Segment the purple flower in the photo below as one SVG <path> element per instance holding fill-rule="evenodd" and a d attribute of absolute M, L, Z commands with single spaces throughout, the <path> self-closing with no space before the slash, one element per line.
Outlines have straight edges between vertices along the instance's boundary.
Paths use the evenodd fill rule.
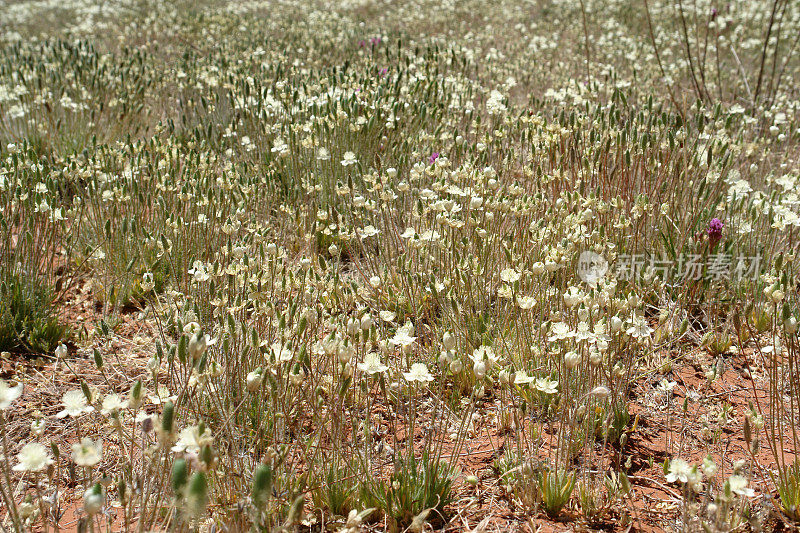
<path fill-rule="evenodd" d="M 711 16 L 713 20 L 716 16 L 717 16 L 718 12 L 716 8 L 715 7 L 711 9 Z"/>
<path fill-rule="evenodd" d="M 440 153 L 438 152 L 433 152 L 429 158 L 429 164 L 433 164 L 438 158 L 440 155 Z"/>
<path fill-rule="evenodd" d="M 364 40 L 360 40 L 358 44 L 360 45 L 358 46 L 362 48 L 366 46 L 366 42 Z"/>
<path fill-rule="evenodd" d="M 388 72 L 388 68 L 386 67 L 385 67 L 381 69 L 380 72 L 381 77 L 385 76 Z"/>
<path fill-rule="evenodd" d="M 713 218 L 708 225 L 707 234 L 712 244 L 712 246 L 719 242 L 722 237 L 722 232 L 724 227 L 724 223 L 718 218 Z"/>

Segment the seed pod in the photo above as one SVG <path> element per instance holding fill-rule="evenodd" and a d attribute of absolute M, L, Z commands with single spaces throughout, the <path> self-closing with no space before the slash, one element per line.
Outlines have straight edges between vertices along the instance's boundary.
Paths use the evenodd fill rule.
<path fill-rule="evenodd" d="M 181 458 L 174 461 L 172 469 L 172 488 L 177 498 L 182 498 L 185 486 L 186 486 L 188 478 L 188 468 L 186 460 Z"/>
<path fill-rule="evenodd" d="M 187 338 L 184 334 L 180 339 L 178 343 L 177 353 L 179 361 L 182 363 L 186 363 L 187 357 L 187 346 L 188 342 Z"/>
<path fill-rule="evenodd" d="M 749 416 L 744 417 L 744 424 L 743 429 L 745 442 L 749 444 L 751 442 L 752 436 L 752 431 Z"/>
<path fill-rule="evenodd" d="M 91 404 L 93 400 L 92 398 L 92 394 L 87 383 L 86 382 L 82 380 L 81 383 L 81 388 L 84 395 L 87 400 L 88 403 Z"/>
<path fill-rule="evenodd" d="M 210 468 L 214 463 L 215 459 L 215 455 L 213 450 L 210 445 L 204 445 L 200 452 L 200 461 Z"/>
<path fill-rule="evenodd" d="M 163 408 L 162 419 L 162 430 L 166 433 L 171 433 L 173 429 L 174 413 L 174 405 L 172 401 L 167 401 Z"/>
<path fill-rule="evenodd" d="M 271 467 L 265 464 L 261 464 L 257 468 L 254 474 L 252 493 L 252 499 L 255 505 L 259 507 L 263 505 L 271 495 L 272 491 L 273 475 Z"/>
<path fill-rule="evenodd" d="M 305 502 L 305 498 L 301 495 L 293 501 L 286 520 L 287 524 L 292 525 L 298 523 L 301 517 L 302 510 L 304 506 Z"/>
<path fill-rule="evenodd" d="M 134 408 L 138 408 L 141 403 L 142 397 L 142 384 L 140 378 L 134 385 L 131 390 L 130 395 L 130 400 L 129 404 Z"/>
<path fill-rule="evenodd" d="M 127 486 L 124 480 L 121 479 L 117 484 L 117 489 L 118 495 L 120 502 L 121 502 L 125 503 L 127 494 Z"/>
<path fill-rule="evenodd" d="M 195 472 L 189 481 L 187 495 L 187 504 L 189 512 L 194 516 L 198 517 L 205 512 L 208 502 L 208 486 L 206 477 L 203 472 Z"/>
<path fill-rule="evenodd" d="M 620 470 L 619 477 L 619 481 L 620 487 L 623 493 L 624 494 L 628 494 L 631 489 L 630 481 L 626 473 Z"/>

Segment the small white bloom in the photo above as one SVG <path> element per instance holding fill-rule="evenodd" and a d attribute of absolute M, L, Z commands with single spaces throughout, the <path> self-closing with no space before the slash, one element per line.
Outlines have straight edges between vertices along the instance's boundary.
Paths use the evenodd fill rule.
<path fill-rule="evenodd" d="M 434 377 L 429 372 L 426 365 L 422 363 L 414 363 L 411 367 L 410 372 L 404 372 L 403 375 L 407 381 L 412 382 L 416 381 L 421 383 L 433 381 Z"/>
<path fill-rule="evenodd" d="M 575 332 L 573 332 L 567 324 L 563 322 L 558 322 L 551 325 L 550 330 L 550 335 L 548 338 L 548 342 L 554 342 L 567 339 L 575 336 Z"/>
<path fill-rule="evenodd" d="M 703 472 L 709 479 L 714 477 L 718 471 L 718 467 L 710 455 L 703 460 L 702 467 Z"/>
<path fill-rule="evenodd" d="M 649 325 L 646 319 L 636 314 L 630 321 L 630 326 L 625 332 L 636 339 L 648 339 L 653 331 L 653 330 Z"/>
<path fill-rule="evenodd" d="M 102 458 L 102 442 L 99 438 L 96 442 L 89 438 L 85 437 L 78 443 L 72 444 L 72 456 L 75 463 L 79 466 L 85 466 L 90 467 L 99 463 Z"/>
<path fill-rule="evenodd" d="M 357 364 L 357 368 L 361 371 L 371 375 L 385 372 L 389 367 L 385 365 L 381 362 L 380 356 L 374 352 L 369 352 L 364 357 L 364 361 Z"/>
<path fill-rule="evenodd" d="M 6 410 L 21 394 L 23 390 L 22 384 L 20 383 L 11 388 L 5 380 L 0 379 L 0 410 Z"/>
<path fill-rule="evenodd" d="M 752 497 L 755 493 L 753 489 L 748 487 L 748 480 L 744 476 L 738 475 L 733 475 L 728 479 L 727 483 L 731 491 L 736 494 L 741 496 L 748 497 Z"/>
<path fill-rule="evenodd" d="M 46 447 L 38 443 L 27 443 L 17 455 L 19 463 L 13 467 L 13 471 L 21 471 L 38 472 L 43 470 L 53 462 Z"/>
<path fill-rule="evenodd" d="M 415 342 L 416 338 L 413 334 L 413 326 L 409 321 L 405 325 L 399 328 L 394 336 L 390 341 L 393 345 L 398 346 L 405 347 L 410 345 Z"/>
<path fill-rule="evenodd" d="M 341 164 L 344 167 L 350 166 L 355 164 L 358 162 L 354 153 L 350 151 L 344 153 L 344 155 Z"/>
<path fill-rule="evenodd" d="M 183 429 L 180 433 L 176 444 L 172 447 L 172 451 L 176 453 L 183 453 L 187 452 L 194 453 L 198 453 L 206 445 L 211 443 L 213 438 L 209 429 L 206 427 L 201 435 L 199 426 L 193 425 Z"/>
<path fill-rule="evenodd" d="M 109 415 L 117 412 L 123 409 L 127 408 L 127 401 L 122 398 L 121 396 L 116 393 L 111 393 L 104 398 L 102 403 L 101 410 L 102 414 Z"/>
<path fill-rule="evenodd" d="M 92 406 L 87 405 L 87 401 L 83 392 L 77 388 L 66 392 L 62 397 L 62 406 L 65 408 L 56 415 L 57 418 L 63 418 L 68 416 L 73 417 L 77 417 L 83 414 L 95 410 Z"/>
<path fill-rule="evenodd" d="M 545 394 L 555 394 L 559 391 L 557 389 L 558 385 L 558 381 L 552 381 L 547 378 L 537 378 L 534 383 L 535 389 Z"/>
<path fill-rule="evenodd" d="M 274 356 L 276 361 L 281 362 L 287 362 L 292 360 L 293 356 L 293 352 L 284 345 L 280 343 L 273 343 L 271 346 L 271 351 Z"/>
<path fill-rule="evenodd" d="M 589 392 L 589 396 L 596 398 L 599 400 L 603 400 L 610 395 L 610 390 L 606 387 L 601 385 L 596 387 Z"/>
<path fill-rule="evenodd" d="M 507 283 L 513 283 L 517 281 L 521 278 L 521 273 L 516 270 L 511 268 L 508 268 L 501 271 L 500 276 L 501 280 Z"/>
<path fill-rule="evenodd" d="M 680 458 L 677 458 L 670 461 L 669 467 L 669 471 L 666 477 L 667 481 L 671 483 L 679 480 L 682 483 L 687 483 L 691 476 L 692 466 L 684 460 Z"/>
<path fill-rule="evenodd" d="M 513 383 L 521 385 L 528 385 L 534 381 L 534 377 L 527 375 L 527 373 L 519 369 L 514 375 L 513 379 Z"/>
<path fill-rule="evenodd" d="M 371 225 L 367 225 L 362 229 L 355 230 L 361 239 L 365 239 L 372 236 L 378 235 L 381 231 Z"/>
<path fill-rule="evenodd" d="M 517 304 L 521 309 L 525 310 L 529 310 L 533 308 L 536 302 L 536 298 L 529 296 L 517 296 Z"/>

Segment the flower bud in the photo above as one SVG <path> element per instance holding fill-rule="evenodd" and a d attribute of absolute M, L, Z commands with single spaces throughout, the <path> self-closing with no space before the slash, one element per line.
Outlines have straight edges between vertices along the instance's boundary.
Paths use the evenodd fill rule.
<path fill-rule="evenodd" d="M 292 385 L 297 386 L 301 385 L 305 378 L 305 372 L 302 368 L 298 368 L 296 371 L 290 374 L 290 381 Z"/>
<path fill-rule="evenodd" d="M 142 385 L 141 380 L 137 380 L 131 390 L 128 402 L 128 406 L 133 409 L 137 409 L 141 405 L 143 396 L 142 391 Z"/>
<path fill-rule="evenodd" d="M 485 377 L 486 373 L 486 363 L 482 360 L 481 360 L 474 363 L 473 367 L 473 371 L 477 380 L 481 380 Z"/>
<path fill-rule="evenodd" d="M 192 359 L 197 360 L 204 354 L 208 347 L 208 336 L 199 332 L 193 336 L 189 342 L 188 348 L 189 354 Z"/>
<path fill-rule="evenodd" d="M 194 473 L 189 482 L 187 494 L 187 502 L 190 513 L 197 518 L 205 512 L 208 501 L 208 486 L 205 474 L 199 471 Z"/>
<path fill-rule="evenodd" d="M 340 363 L 345 364 L 349 362 L 352 358 L 355 352 L 355 350 L 352 344 L 346 344 L 342 343 L 339 347 L 338 352 L 338 358 Z"/>
<path fill-rule="evenodd" d="M 773 291 L 772 292 L 770 296 L 774 303 L 779 303 L 784 299 L 785 295 L 784 291 L 777 289 Z"/>
<path fill-rule="evenodd" d="M 174 405 L 172 401 L 167 401 L 163 409 L 161 420 L 161 428 L 163 432 L 168 434 L 173 431 L 174 415 Z"/>
<path fill-rule="evenodd" d="M 506 370 L 502 370 L 499 374 L 499 380 L 502 386 L 503 385 L 508 385 L 509 383 L 509 372 Z"/>
<path fill-rule="evenodd" d="M 272 494 L 273 475 L 271 467 L 265 464 L 260 464 L 256 469 L 253 480 L 252 497 L 252 501 L 259 507 L 263 505 Z"/>
<path fill-rule="evenodd" d="M 448 351 L 452 351 L 455 349 L 456 343 L 455 339 L 449 332 L 445 332 L 443 336 L 443 340 L 442 340 L 444 348 Z"/>
<path fill-rule="evenodd" d="M 68 350 L 66 346 L 62 343 L 60 343 L 55 350 L 55 355 L 57 359 L 61 359 L 65 358 L 68 354 Z"/>
<path fill-rule="evenodd" d="M 579 354 L 574 351 L 569 351 L 565 356 L 565 365 L 567 369 L 574 369 L 579 364 L 581 359 Z"/>
<path fill-rule="evenodd" d="M 179 458 L 174 461 L 172 468 L 172 477 L 171 482 L 173 491 L 178 498 L 183 497 L 183 492 L 188 480 L 188 469 L 187 462 L 184 458 Z"/>
<path fill-rule="evenodd" d="M 360 327 L 360 322 L 353 318 L 349 318 L 347 322 L 347 331 L 348 335 L 353 336 L 353 337 L 357 335 L 359 331 Z"/>
<path fill-rule="evenodd" d="M 361 329 L 365 331 L 369 330 L 372 326 L 374 322 L 370 314 L 366 313 L 361 319 L 360 324 Z"/>
<path fill-rule="evenodd" d="M 85 491 L 84 496 L 84 510 L 89 516 L 93 516 L 101 511 L 103 507 L 105 498 L 102 486 L 97 482 L 93 487 Z"/>
<path fill-rule="evenodd" d="M 251 372 L 247 375 L 246 382 L 246 387 L 249 392 L 253 393 L 259 390 L 261 387 L 263 379 L 263 371 L 261 367 Z"/>

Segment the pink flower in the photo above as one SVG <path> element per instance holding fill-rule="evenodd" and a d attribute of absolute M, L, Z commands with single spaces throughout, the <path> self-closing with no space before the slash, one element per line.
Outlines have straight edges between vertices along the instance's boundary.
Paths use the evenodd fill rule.
<path fill-rule="evenodd" d="M 713 218 L 709 223 L 707 231 L 706 231 L 710 241 L 712 247 L 716 246 L 717 243 L 721 240 L 722 236 L 722 232 L 724 227 L 724 223 L 718 218 Z"/>

